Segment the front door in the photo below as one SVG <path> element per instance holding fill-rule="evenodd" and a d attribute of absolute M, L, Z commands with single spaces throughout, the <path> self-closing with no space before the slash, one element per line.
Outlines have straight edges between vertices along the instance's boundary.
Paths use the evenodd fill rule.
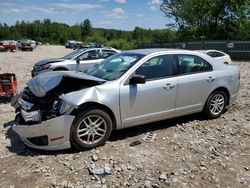
<path fill-rule="evenodd" d="M 142 64 L 133 74 L 145 76 L 146 80 L 146 84 L 139 84 L 135 85 L 127 84 L 121 86 L 120 91 L 120 102 L 121 114 L 122 122 L 124 126 L 131 126 L 155 121 L 167 118 L 173 116 L 174 112 L 175 102 L 177 90 L 177 77 L 173 77 L 173 70 L 172 55 L 160 55 L 152 58 Z"/>

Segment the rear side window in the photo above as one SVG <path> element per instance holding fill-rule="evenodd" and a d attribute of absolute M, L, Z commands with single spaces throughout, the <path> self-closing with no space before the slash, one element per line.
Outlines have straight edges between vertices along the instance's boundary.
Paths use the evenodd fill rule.
<path fill-rule="evenodd" d="M 143 63 L 135 72 L 135 74 L 145 76 L 146 80 L 157 79 L 163 78 L 166 77 L 173 75 L 172 58 L 172 56 L 170 55 L 163 55 L 155 57 L 154 57 Z"/>
<path fill-rule="evenodd" d="M 181 55 L 177 55 L 177 59 L 178 73 L 181 74 L 196 73 L 201 72 L 212 71 L 212 65 L 210 64 L 205 60 L 200 57 L 194 55 L 190 55 L 182 54 Z"/>

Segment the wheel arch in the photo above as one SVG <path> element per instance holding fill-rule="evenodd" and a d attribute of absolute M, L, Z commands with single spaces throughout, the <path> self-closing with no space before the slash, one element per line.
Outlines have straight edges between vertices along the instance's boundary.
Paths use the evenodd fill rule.
<path fill-rule="evenodd" d="M 230 94 L 229 90 L 225 87 L 219 87 L 215 89 L 209 94 L 208 99 L 209 97 L 209 96 L 213 93 L 217 91 L 221 91 L 225 92 L 226 95 L 228 100 L 227 101 L 226 107 L 227 105 L 228 107 L 230 100 Z"/>
<path fill-rule="evenodd" d="M 85 111 L 91 109 L 96 109 L 96 108 L 104 111 L 109 115 L 112 121 L 112 130 L 116 130 L 117 128 L 117 124 L 115 116 L 113 112 L 110 108 L 105 105 L 95 102 L 88 102 L 81 104 L 78 108 L 73 111 L 72 114 L 75 115 L 79 113 L 81 111 Z"/>

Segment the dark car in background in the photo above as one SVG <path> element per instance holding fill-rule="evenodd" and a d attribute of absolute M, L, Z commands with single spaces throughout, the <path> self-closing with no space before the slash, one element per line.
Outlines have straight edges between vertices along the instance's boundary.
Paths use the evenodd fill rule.
<path fill-rule="evenodd" d="M 36 47 L 36 42 L 32 40 L 21 40 L 19 43 L 19 49 L 23 51 L 33 51 Z"/>
<path fill-rule="evenodd" d="M 68 48 L 70 48 L 75 50 L 76 49 L 82 48 L 83 47 L 83 43 L 79 41 L 69 40 L 65 43 L 65 47 Z"/>

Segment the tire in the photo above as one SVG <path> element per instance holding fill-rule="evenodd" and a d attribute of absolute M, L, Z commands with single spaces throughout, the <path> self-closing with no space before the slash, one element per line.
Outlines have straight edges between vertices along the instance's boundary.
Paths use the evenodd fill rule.
<path fill-rule="evenodd" d="M 86 149 L 90 149 L 104 145 L 108 139 L 112 131 L 112 121 L 110 117 L 105 111 L 97 109 L 92 109 L 87 111 L 79 113 L 76 117 L 72 124 L 72 125 L 70 133 L 70 140 L 73 147 L 80 150 Z"/>
<path fill-rule="evenodd" d="M 228 103 L 228 98 L 224 91 L 220 90 L 212 93 L 208 98 L 205 105 L 204 109 L 204 113 L 206 117 L 210 119 L 214 119 L 220 117 L 222 113 L 224 113 L 226 109 L 226 107 Z"/>

